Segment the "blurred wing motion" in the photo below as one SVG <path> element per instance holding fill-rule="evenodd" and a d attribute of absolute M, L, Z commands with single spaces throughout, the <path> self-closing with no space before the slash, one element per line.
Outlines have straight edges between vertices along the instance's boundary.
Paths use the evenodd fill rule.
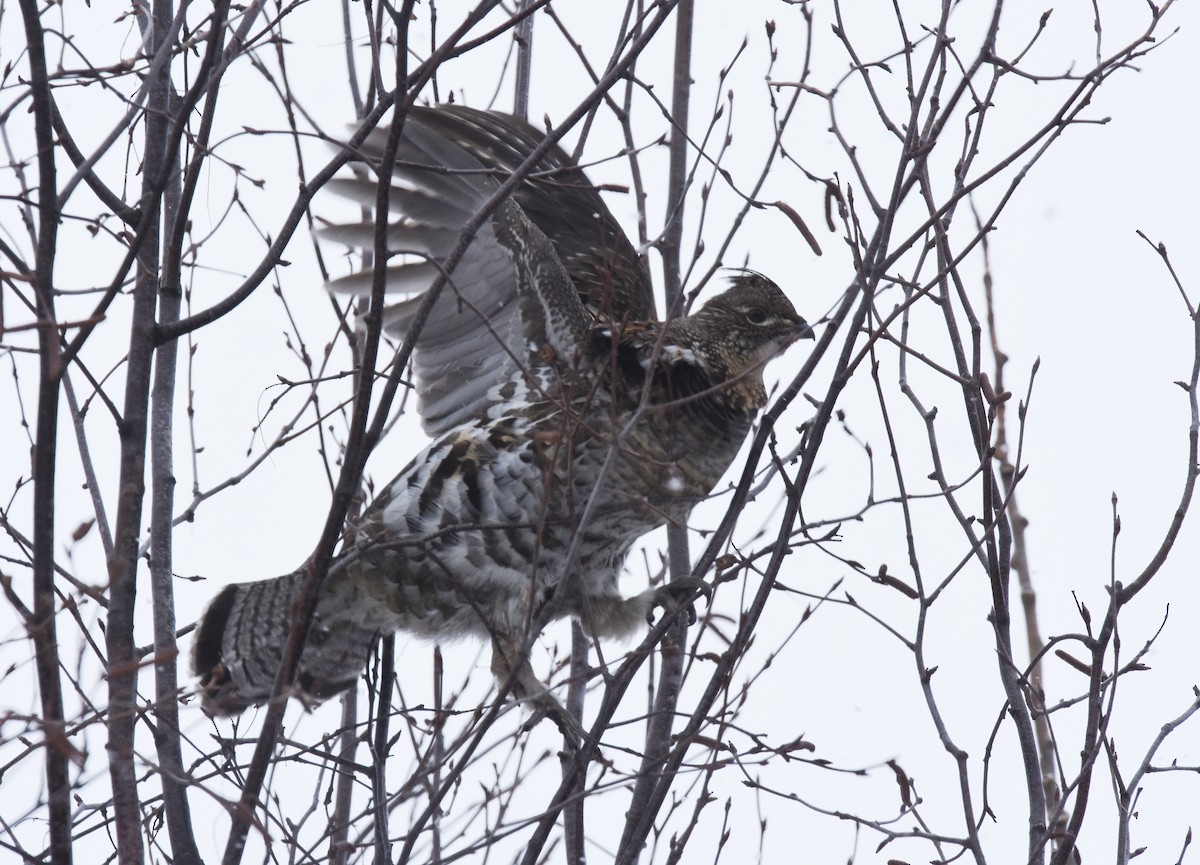
<path fill-rule="evenodd" d="M 568 357 L 574 347 L 547 340 L 535 302 L 545 303 L 548 311 L 579 323 L 579 309 L 607 321 L 655 319 L 654 302 L 649 275 L 597 191 L 560 148 L 554 147 L 476 234 L 441 293 L 422 331 L 412 362 L 421 386 L 417 403 L 426 431 L 434 436 L 479 414 L 490 389 L 514 373 L 530 342 L 547 343 Z M 390 195 L 389 250 L 413 254 L 418 260 L 387 267 L 386 279 L 389 302 L 384 311 L 385 331 L 399 338 L 406 332 L 427 288 L 434 282 L 468 222 L 545 137 L 517 118 L 454 106 L 410 109 L 393 171 Z M 369 222 L 324 228 L 322 236 L 368 250 L 373 246 L 375 226 Z M 370 209 L 376 201 L 375 179 L 335 179 L 330 188 Z M 336 293 L 369 297 L 373 275 L 369 269 L 333 282 L 329 287 Z M 376 129 L 360 149 L 365 160 L 377 165 L 386 146 L 387 129 Z M 525 252 L 529 275 L 540 284 L 536 295 L 519 290 L 520 265 L 512 259 L 517 247 Z"/>
<path fill-rule="evenodd" d="M 494 673 L 566 729 L 573 724 L 521 659 L 531 622 L 570 615 L 595 636 L 624 636 L 639 628 L 659 596 L 653 589 L 626 599 L 617 579 L 629 547 L 646 532 L 686 516 L 727 471 L 766 398 L 761 368 L 790 344 L 813 333 L 775 283 L 749 270 L 734 273 L 731 286 L 691 316 L 657 322 L 647 273 L 594 188 L 559 148 L 551 148 L 532 174 L 480 225 L 417 337 L 414 359 L 422 420 L 434 439 L 380 494 L 354 525 L 327 576 L 291 693 L 320 700 L 354 683 L 377 634 L 400 629 L 437 640 L 472 634 L 492 641 Z M 388 249 L 420 257 L 387 267 L 386 327 L 401 335 L 470 220 L 543 137 L 515 117 L 455 107 L 411 110 L 391 177 Z M 289 576 L 225 587 L 199 623 L 194 659 L 208 711 L 232 713 L 269 697 L 290 624 L 292 602 L 306 573 L 303 567 Z M 325 235 L 358 246 L 372 246 L 374 226 L 365 223 L 328 228 Z M 365 205 L 375 201 L 373 182 L 346 179 L 335 188 Z M 370 272 L 335 281 L 329 288 L 338 293 L 370 294 Z M 381 129 L 366 141 L 363 157 L 377 162 L 387 133 Z"/>

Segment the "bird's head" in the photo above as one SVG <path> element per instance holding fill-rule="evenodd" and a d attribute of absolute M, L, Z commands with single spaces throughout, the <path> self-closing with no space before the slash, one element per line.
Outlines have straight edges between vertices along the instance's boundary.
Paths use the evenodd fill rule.
<path fill-rule="evenodd" d="M 708 302 L 692 318 L 696 326 L 716 344 L 721 354 L 725 356 L 731 376 L 755 366 L 760 366 L 776 356 L 798 339 L 814 337 L 813 330 L 775 283 L 761 274 L 748 270 L 739 270 L 731 278 L 729 288 Z"/>
<path fill-rule="evenodd" d="M 748 270 L 740 270 L 733 275 L 728 289 L 705 304 L 698 312 L 682 320 L 699 361 L 706 369 L 713 384 L 730 383 L 728 390 L 731 401 L 741 410 L 755 410 L 765 405 L 765 392 L 762 381 L 762 367 L 797 340 L 814 338 L 813 330 L 775 283 L 761 274 Z"/>

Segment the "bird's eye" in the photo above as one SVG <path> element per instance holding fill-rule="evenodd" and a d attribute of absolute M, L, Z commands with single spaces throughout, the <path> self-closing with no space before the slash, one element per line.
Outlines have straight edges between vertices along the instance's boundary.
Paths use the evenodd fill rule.
<path fill-rule="evenodd" d="M 746 313 L 746 317 L 749 322 L 754 325 L 763 325 L 767 320 L 767 316 L 766 312 L 758 308 L 751 308 Z"/>

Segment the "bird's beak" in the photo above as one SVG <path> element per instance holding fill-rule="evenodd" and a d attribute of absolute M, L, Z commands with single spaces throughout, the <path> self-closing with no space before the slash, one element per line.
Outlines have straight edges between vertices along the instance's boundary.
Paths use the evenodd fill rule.
<path fill-rule="evenodd" d="M 802 320 L 793 330 L 792 342 L 803 339 L 815 339 L 815 334 L 811 326 L 806 322 Z"/>

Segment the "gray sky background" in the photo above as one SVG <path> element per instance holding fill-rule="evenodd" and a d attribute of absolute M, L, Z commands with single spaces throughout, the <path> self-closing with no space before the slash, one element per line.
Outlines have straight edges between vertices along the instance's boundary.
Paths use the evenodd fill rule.
<path fill-rule="evenodd" d="M 1168 17 L 1181 31 L 1139 65 L 1107 82 L 1087 114 L 1110 122 L 1072 128 L 1030 172 L 989 238 L 1000 334 L 1014 406 L 1029 390 L 1031 366 L 1040 357 L 1024 438 L 1025 479 L 1019 490 L 1044 635 L 1080 630 L 1076 599 L 1101 617 L 1110 573 L 1113 493 L 1118 495 L 1122 529 L 1116 555 L 1116 579 L 1129 581 L 1152 555 L 1178 502 L 1187 449 L 1187 396 L 1173 383 L 1190 375 L 1191 325 L 1171 277 L 1137 230 L 1166 245 L 1189 298 L 1200 299 L 1197 139 L 1200 11 L 1183 2 Z M 760 777 L 822 808 L 888 815 L 898 807 L 895 783 L 883 762 L 896 758 L 914 778 L 934 824 L 953 828 L 957 804 L 952 762 L 939 745 L 920 697 L 911 657 L 857 611 L 829 604 L 791 636 L 808 600 L 781 592 L 763 618 L 756 660 L 778 653 L 746 710 L 755 729 L 779 743 L 804 734 L 821 756 L 847 767 L 875 767 L 866 779 L 772 764 Z M 312 436 L 277 452 L 241 483 L 206 501 L 176 535 L 176 572 L 205 578 L 179 584 L 180 623 L 192 621 L 222 584 L 286 573 L 310 554 L 324 520 L 330 482 Z M 300 403 L 294 394 L 268 415 L 279 377 L 305 375 L 285 339 L 283 309 L 270 281 L 237 313 L 198 333 L 189 387 L 194 392 L 201 489 L 243 468 L 263 447 L 256 423 L 271 435 Z M 1162 724 L 1190 705 L 1200 647 L 1200 529 L 1193 514 L 1171 560 L 1122 621 L 1123 653 L 1139 650 L 1170 612 L 1144 671 L 1121 682 L 1114 730 L 1123 760 L 1134 767 Z M 776 80 L 796 75 L 800 29 L 790 6 L 762 2 L 699 5 L 692 132 L 699 133 L 719 93 L 736 91 L 729 168 L 736 184 L 749 186 L 766 147 L 765 18 L 778 20 Z M 279 105 L 261 78 L 245 70 L 226 81 L 223 156 L 266 184 L 237 186 L 250 220 L 234 211 L 191 286 L 195 308 L 206 307 L 239 283 L 265 249 L 257 231 L 273 236 L 297 186 L 286 137 L 240 135 L 241 126 L 281 129 Z M 782 214 L 755 211 L 723 259 L 726 266 L 747 264 L 775 278 L 810 321 L 828 312 L 852 277 L 851 259 L 842 238 L 824 231 L 820 189 L 784 166 L 770 180 L 762 198 L 787 200 L 816 232 L 826 254 L 816 258 Z M 959 577 L 930 628 L 929 653 L 947 722 L 972 756 L 982 753 L 1001 709 L 982 575 Z M 838 821 L 786 800 L 753 794 L 729 771 L 716 795 L 735 797 L 733 843 L 757 846 L 757 819 L 768 818 L 763 862 L 877 861 L 914 856 L 928 848 L 898 844 L 876 855 L 877 837 Z M 331 133 L 353 119 L 344 81 L 340 26 L 330 4 L 310 4 L 289 18 L 290 82 L 305 108 Z M 1149 780 L 1133 846 L 1150 845 L 1155 861 L 1173 861 L 1200 800 L 1195 777 L 1173 772 Z M 560 119 L 587 90 L 586 77 L 545 16 L 538 16 L 530 118 Z M 336 334 L 308 236 L 299 232 L 275 278 L 312 352 Z M 850 438 L 832 427 L 805 514 L 827 520 L 861 507 L 867 484 L 866 459 Z M 69 533 L 90 516 L 69 425 L 63 425 L 58 525 L 65 565 L 90 584 L 104 583 L 103 553 L 95 533 L 71 546 Z M 36 359 L 0 350 L 0 367 L 21 373 L 0 392 L 0 500 L 29 472 L 27 433 L 20 427 L 16 387 L 30 418 L 35 395 Z M 820 594 L 837 580 L 879 616 L 910 630 L 912 607 L 814 550 L 790 559 L 780 579 L 789 588 Z M 998 822 L 983 827 L 996 861 L 1017 861 L 1024 848 L 1020 768 L 1010 727 L 1003 728 L 991 790 Z M 1029 65 L 1051 74 L 1088 64 L 1094 51 L 1091 2 L 1056 9 Z M 862 525 L 847 523 L 838 553 L 906 578 L 903 529 L 895 513 L 879 507 Z M 996 157 L 1028 134 L 1058 97 L 1050 85 L 1016 81 L 998 96 L 988 149 Z M 822 107 L 813 99 L 791 125 L 786 146 L 810 172 L 852 179 Z M 505 45 L 446 66 L 439 87 L 471 105 L 509 107 L 511 84 L 495 80 Z M 893 488 L 873 385 L 865 369 L 843 398 L 847 426 L 874 446 L 879 495 Z M 88 287 L 111 271 L 114 250 L 68 224 L 57 278 L 63 287 Z M 136 29 L 117 31 L 111 6 L 67 11 L 79 40 L 107 58 L 132 53 Z M 882 178 L 894 151 L 863 98 L 847 94 L 842 122 L 863 140 L 863 164 Z M 925 567 L 949 569 L 964 554 L 962 538 L 932 505 L 918 518 Z M 376 487 L 390 480 L 424 440 L 406 416 L 367 465 Z M 594 58 L 605 59 L 615 24 L 595 5 L 575 2 L 560 10 Z M 829 87 L 847 63 L 829 34 L 829 4 L 815 4 L 814 86 Z M 465 699 L 487 699 L 487 656 L 471 644 L 447 653 L 447 681 L 471 680 Z M 1081 850 L 1085 862 L 1107 861 L 1113 843 L 1111 797 L 1098 790 Z M 431 647 L 400 637 L 406 700 L 427 700 Z M 88 420 L 102 489 L 116 487 L 116 432 L 95 407 Z M 907 474 L 921 480 L 930 470 L 921 427 L 908 405 L 896 405 Z M 69 121 L 100 135 L 115 118 L 93 91 L 63 92 Z M 849 30 L 866 58 L 895 42 L 888 8 L 878 20 L 859 7 Z M 1106 52 L 1139 32 L 1144 6 L 1103 3 Z M 229 205 L 233 172 L 215 168 L 198 200 L 197 218 L 219 219 Z M 1171 736 L 1156 762 L 1200 765 L 1200 720 Z M 638 72 L 663 100 L 669 98 L 670 36 L 648 52 Z M 22 663 L 30 650 L 8 605 L 0 607 L 0 663 Z M 661 222 L 665 147 L 644 158 L 653 234 Z M 1082 691 L 1085 676 L 1053 658 L 1044 670 L 1052 701 Z M 1042 11 L 1010 3 L 1003 32 L 1013 47 L 1029 39 Z M 288 733 L 316 738 L 337 724 L 336 705 L 307 716 L 293 708 Z M 720 235 L 739 199 L 720 183 L 713 188 L 704 235 Z M 188 429 L 182 412 L 178 421 L 179 508 L 186 507 L 193 480 Z M 121 356 L 124 331 L 116 325 L 94 340 L 92 367 L 104 371 Z M 928 378 L 917 385 L 943 411 L 947 438 L 962 411 L 944 384 Z M 778 516 L 764 495 L 738 528 L 744 541 Z M 586 160 L 616 153 L 615 126 L 600 124 L 588 141 Z M 36 705 L 32 665 L 26 663 L 28 692 L 5 695 L 0 710 L 26 711 Z M 205 796 L 193 802 L 214 821 L 200 843 L 221 844 L 227 822 Z M 779 429 L 782 450 L 812 411 L 798 400 Z M 28 526 L 31 494 L 24 486 L 5 507 L 14 524 Z M 212 728 L 194 703 L 183 709 L 187 733 L 204 739 Z M 647 144 L 665 129 L 648 98 L 639 97 Z M 19 23 L 11 11 L 0 30 L 4 56 L 20 47 Z M 627 184 L 624 164 L 617 160 L 591 169 L 593 179 Z M 769 377 L 787 382 L 804 357 L 801 348 L 771 367 Z M 636 230 L 632 197 L 612 195 L 609 203 L 631 233 Z M 22 235 L 12 202 L 0 201 L 0 228 L 8 238 Z M 27 118 L 13 116 L 13 150 L 26 154 Z M 745 37 L 750 43 L 726 83 L 716 80 Z M 344 219 L 347 206 L 325 195 L 315 210 Z M 310 174 L 329 153 L 315 141 L 306 151 Z M 738 588 L 726 586 L 717 604 L 736 615 Z M 98 738 L 85 771 L 102 774 L 103 742 Z M 1063 714 L 1063 741 L 1072 743 L 1081 715 Z M 334 274 L 348 268 L 338 248 L 323 246 Z M 625 585 L 633 592 L 646 571 L 633 557 Z M 10 814 L 14 785 L 5 781 L 0 810 Z M 567 645 L 565 627 L 556 627 L 543 643 Z M 100 167 L 119 176 L 119 146 Z M 697 516 L 698 526 L 720 518 L 719 504 Z M 701 218 L 696 207 L 684 217 L 690 237 Z M 24 571 L 13 567 L 18 591 L 29 592 Z M 0 537 L 0 554 L 17 556 L 14 544 Z M 969 19 L 981 12 L 968 2 L 956 14 Z M 936 4 L 911 4 L 931 21 Z M 18 305 L 5 301 L 9 323 L 21 316 Z M 138 642 L 150 642 L 148 608 Z M 618 820 L 624 798 L 606 799 Z M 807 391 L 819 397 L 829 372 Z M 27 760 L 24 781 L 37 784 Z"/>

